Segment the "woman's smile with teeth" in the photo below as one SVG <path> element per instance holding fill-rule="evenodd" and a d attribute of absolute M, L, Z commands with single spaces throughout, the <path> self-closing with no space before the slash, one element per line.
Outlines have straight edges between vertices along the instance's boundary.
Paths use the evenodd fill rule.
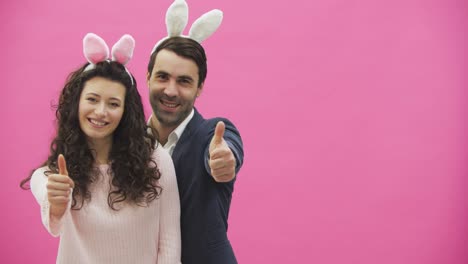
<path fill-rule="evenodd" d="M 88 120 L 93 124 L 99 126 L 104 126 L 109 123 L 105 122 L 99 121 L 89 118 Z"/>

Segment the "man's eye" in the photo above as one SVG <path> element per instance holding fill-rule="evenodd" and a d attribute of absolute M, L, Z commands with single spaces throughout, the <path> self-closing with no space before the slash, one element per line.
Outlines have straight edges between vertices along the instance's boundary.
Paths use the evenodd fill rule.
<path fill-rule="evenodd" d="M 165 75 L 158 75 L 155 77 L 159 80 L 167 80 L 167 76 Z"/>

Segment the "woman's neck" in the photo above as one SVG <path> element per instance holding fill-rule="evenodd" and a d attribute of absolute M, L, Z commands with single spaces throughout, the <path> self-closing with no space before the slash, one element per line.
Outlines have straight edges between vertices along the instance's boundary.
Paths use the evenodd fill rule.
<path fill-rule="evenodd" d="M 100 165 L 104 164 L 108 164 L 109 160 L 109 155 L 112 145 L 112 138 L 107 139 L 93 140 L 88 140 L 88 144 L 91 150 L 92 148 L 93 152 L 94 158 L 96 164 Z"/>

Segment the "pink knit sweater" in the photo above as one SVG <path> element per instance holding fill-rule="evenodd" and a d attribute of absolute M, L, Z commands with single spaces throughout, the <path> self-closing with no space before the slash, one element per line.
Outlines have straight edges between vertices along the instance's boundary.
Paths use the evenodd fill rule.
<path fill-rule="evenodd" d="M 31 180 L 31 190 L 41 208 L 41 215 L 43 224 L 52 236 L 60 236 L 57 263 L 90 263 L 102 263 L 125 264 L 134 263 L 143 264 L 148 263 L 169 264 L 180 263 L 181 246 L 180 235 L 180 205 L 177 184 L 173 162 L 166 150 L 159 146 L 155 152 L 154 157 L 161 173 L 160 184 L 163 190 L 159 198 L 150 203 L 148 207 L 141 207 L 127 202 L 114 204 L 119 210 L 115 211 L 110 208 L 107 201 L 110 177 L 107 171 L 110 166 L 106 165 L 99 166 L 100 174 L 99 180 L 93 183 L 90 187 L 92 198 L 79 210 L 68 209 L 59 221 L 51 221 L 49 215 L 49 206 L 46 187 L 47 178 L 44 174 L 45 168 L 41 168 L 35 171 Z"/>

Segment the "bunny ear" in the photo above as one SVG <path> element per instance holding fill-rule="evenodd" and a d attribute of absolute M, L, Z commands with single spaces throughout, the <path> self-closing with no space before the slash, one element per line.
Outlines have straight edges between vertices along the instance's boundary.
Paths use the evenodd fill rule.
<path fill-rule="evenodd" d="M 189 37 L 195 40 L 200 43 L 206 39 L 210 36 L 217 30 L 221 23 L 223 18 L 223 12 L 217 9 L 215 9 L 206 13 L 197 19 L 193 24 L 189 32 Z"/>
<path fill-rule="evenodd" d="M 88 61 L 92 64 L 96 64 L 97 63 L 105 60 L 108 59 L 109 55 L 109 49 L 107 45 L 103 39 L 97 35 L 93 33 L 89 33 L 84 37 L 83 42 L 83 49 L 84 55 Z"/>
<path fill-rule="evenodd" d="M 185 0 L 175 0 L 168 9 L 166 15 L 166 24 L 169 37 L 177 36 L 181 35 L 187 24 L 188 20 L 188 6 Z"/>
<path fill-rule="evenodd" d="M 116 42 L 112 48 L 112 60 L 120 63 L 124 65 L 132 58 L 135 45 L 135 41 L 131 35 L 126 34 L 120 38 L 119 41 Z"/>

